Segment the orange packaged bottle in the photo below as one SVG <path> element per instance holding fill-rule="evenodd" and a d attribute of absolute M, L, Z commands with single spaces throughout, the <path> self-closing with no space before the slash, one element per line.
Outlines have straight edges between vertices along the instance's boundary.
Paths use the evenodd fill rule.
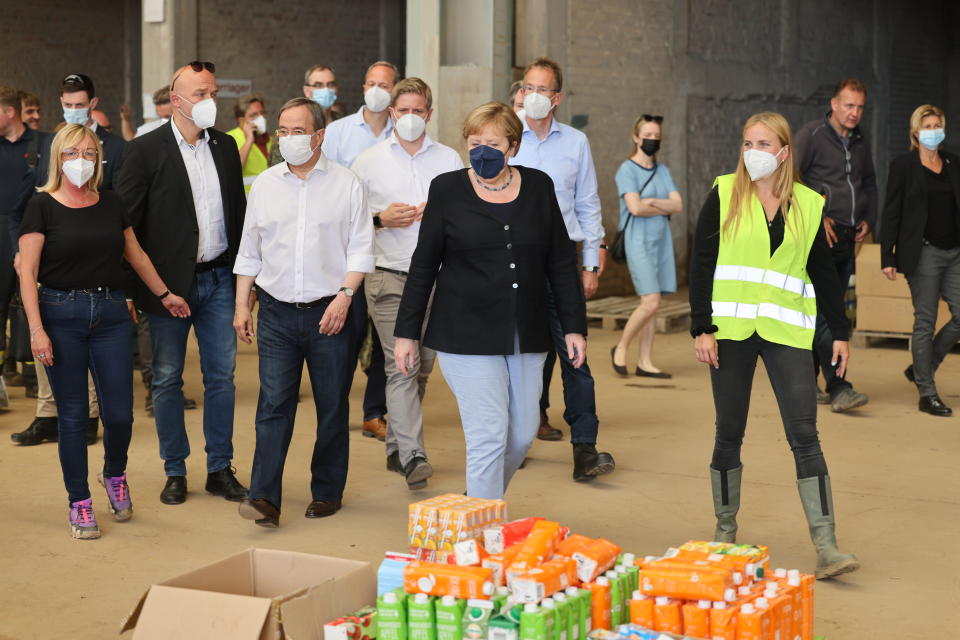
<path fill-rule="evenodd" d="M 511 565 L 518 554 L 522 545 L 522 541 L 509 547 L 500 553 L 491 555 L 485 558 L 481 562 L 481 566 L 489 568 L 493 571 L 494 581 L 497 586 L 505 586 L 506 582 L 506 574 L 507 568 Z"/>
<path fill-rule="evenodd" d="M 697 602 L 688 602 L 682 606 L 683 622 L 683 632 L 685 635 L 700 639 L 707 639 L 711 637 L 710 630 L 710 615 L 712 608 L 712 602 L 708 600 L 701 600 Z"/>
<path fill-rule="evenodd" d="M 769 616 L 768 612 L 760 610 L 751 603 L 745 603 L 740 608 L 737 618 L 737 640 L 770 640 L 769 635 Z"/>
<path fill-rule="evenodd" d="M 801 640 L 813 640 L 814 615 L 814 591 L 815 577 L 810 574 L 803 574 L 796 570 L 788 571 L 788 577 L 793 573 L 799 579 L 802 601 Z"/>
<path fill-rule="evenodd" d="M 480 567 L 463 567 L 454 565 L 414 561 L 404 567 L 404 590 L 409 593 L 424 593 L 435 596 L 449 595 L 461 599 L 490 599 L 495 591 L 491 569 Z"/>
<path fill-rule="evenodd" d="M 554 552 L 556 556 L 572 557 L 574 552 L 582 550 L 594 542 L 594 539 L 578 534 L 572 534 L 558 544 Z"/>
<path fill-rule="evenodd" d="M 596 582 L 587 583 L 583 586 L 590 591 L 592 595 L 591 610 L 593 629 L 611 629 L 611 601 L 609 580 L 605 577 L 601 576 L 596 579 Z"/>
<path fill-rule="evenodd" d="M 654 608 L 654 630 L 664 632 L 680 635 L 684 634 L 681 602 L 664 596 L 658 596 L 655 601 Z"/>
<path fill-rule="evenodd" d="M 767 638 L 770 640 L 781 640 L 782 608 L 778 606 L 765 596 L 757 598 L 754 603 L 755 608 L 767 617 Z"/>
<path fill-rule="evenodd" d="M 738 605 L 725 602 L 714 602 L 710 615 L 711 633 L 711 640 L 737 640 L 737 625 L 739 609 Z"/>
<path fill-rule="evenodd" d="M 540 565 L 514 578 L 511 583 L 513 598 L 516 603 L 538 603 L 549 595 L 563 590 L 572 585 L 571 576 L 575 576 L 575 564 L 570 558 L 559 558 Z"/>
<path fill-rule="evenodd" d="M 614 566 L 621 552 L 621 548 L 608 540 L 599 537 L 589 545 L 582 549 L 573 553 L 573 558 L 577 564 L 577 576 L 583 582 L 591 582 Z"/>
<path fill-rule="evenodd" d="M 793 596 L 777 582 L 768 582 L 764 596 L 769 602 L 779 622 L 779 637 L 773 640 L 795 640 L 794 623 Z"/>
<path fill-rule="evenodd" d="M 678 599 L 689 600 L 734 601 L 737 591 L 733 588 L 732 573 L 724 571 L 692 571 L 688 569 L 656 565 L 640 570 L 639 575 L 641 590 L 646 594 L 663 595 Z"/>
<path fill-rule="evenodd" d="M 551 557 L 556 546 L 560 532 L 560 527 L 559 523 L 547 521 L 538 521 L 534 525 L 529 535 L 523 542 L 517 555 L 507 569 L 507 580 L 508 584 L 513 577 L 540 565 Z"/>
<path fill-rule="evenodd" d="M 632 598 L 629 603 L 629 619 L 631 623 L 652 630 L 654 629 L 654 598 L 643 595 L 640 591 L 634 591 Z"/>

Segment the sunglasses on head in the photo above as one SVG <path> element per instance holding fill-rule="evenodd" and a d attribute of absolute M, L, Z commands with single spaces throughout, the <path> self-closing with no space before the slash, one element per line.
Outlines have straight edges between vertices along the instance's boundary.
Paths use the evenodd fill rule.
<path fill-rule="evenodd" d="M 643 114 L 640 117 L 640 119 L 646 122 L 654 122 L 658 124 L 662 124 L 663 116 L 659 115 Z"/>
<path fill-rule="evenodd" d="M 214 63 L 209 61 L 192 61 L 186 65 L 195 72 L 198 73 L 204 70 L 208 71 L 211 73 L 216 73 L 216 67 Z M 171 90 L 177 80 L 181 74 L 177 74 L 171 83 Z"/>

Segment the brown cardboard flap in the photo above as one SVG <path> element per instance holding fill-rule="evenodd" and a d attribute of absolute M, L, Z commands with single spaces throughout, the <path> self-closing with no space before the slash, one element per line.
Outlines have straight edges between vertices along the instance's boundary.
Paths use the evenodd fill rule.
<path fill-rule="evenodd" d="M 323 640 L 323 625 L 338 618 L 349 614 L 376 601 L 376 583 L 372 568 L 368 563 L 356 563 L 364 566 L 352 572 L 307 589 L 304 593 L 288 599 L 284 599 L 280 604 L 280 613 L 285 637 L 289 640 Z"/>
<path fill-rule="evenodd" d="M 256 550 L 248 549 L 221 560 L 166 580 L 157 584 L 168 586 L 240 595 L 253 596 L 260 595 L 255 592 L 253 566 Z"/>
<path fill-rule="evenodd" d="M 154 585 L 150 590 L 143 604 L 133 636 L 133 640 L 168 640 L 176 638 L 202 638 L 206 640 L 258 640 L 272 602 L 268 599 L 248 596 L 241 596 L 158 585 Z"/>

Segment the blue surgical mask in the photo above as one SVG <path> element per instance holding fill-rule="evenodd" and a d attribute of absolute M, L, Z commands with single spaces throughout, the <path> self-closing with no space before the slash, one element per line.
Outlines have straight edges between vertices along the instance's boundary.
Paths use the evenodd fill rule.
<path fill-rule="evenodd" d="M 69 108 L 63 107 L 64 119 L 67 124 L 71 124 L 84 125 L 89 119 L 89 108 Z"/>
<path fill-rule="evenodd" d="M 337 96 L 336 92 L 332 89 L 324 87 L 325 88 L 313 89 L 312 92 L 312 100 L 321 106 L 326 109 L 331 107 L 335 103 Z"/>
<path fill-rule="evenodd" d="M 477 175 L 485 179 L 490 179 L 498 175 L 503 169 L 506 162 L 504 154 L 497 149 L 486 145 L 482 145 L 471 149 L 469 155 L 471 165 Z"/>
<path fill-rule="evenodd" d="M 919 141 L 922 145 L 930 150 L 935 150 L 945 140 L 945 132 L 944 128 L 939 128 L 937 129 L 928 129 L 920 130 L 918 134 Z"/>

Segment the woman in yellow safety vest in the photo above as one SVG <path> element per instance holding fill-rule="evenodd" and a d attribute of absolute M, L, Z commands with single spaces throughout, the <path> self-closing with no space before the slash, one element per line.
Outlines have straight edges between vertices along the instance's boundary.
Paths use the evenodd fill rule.
<path fill-rule="evenodd" d="M 267 130 L 265 102 L 260 94 L 251 94 L 239 98 L 234 109 L 237 127 L 227 132 L 236 141 L 241 159 L 244 189 L 248 194 L 255 178 L 270 166 L 268 162 L 273 142 Z"/>
<path fill-rule="evenodd" d="M 791 128 L 781 115 L 769 112 L 752 115 L 744 125 L 742 147 L 736 173 L 718 177 L 698 219 L 689 288 L 691 305 L 692 329 L 698 361 L 709 364 L 716 412 L 716 441 L 710 471 L 717 522 L 715 540 L 735 542 L 742 470 L 740 457 L 757 357 L 762 358 L 780 409 L 788 441 L 794 454 L 800 496 L 817 554 L 816 578 L 828 578 L 859 569 L 856 557 L 838 551 L 830 482 L 816 427 L 817 405 L 812 349 L 818 304 L 834 336 L 833 360 L 842 378 L 849 358 L 847 338 L 849 326 L 844 313 L 841 285 L 835 271 L 822 226 L 823 197 L 801 184 L 791 151 Z"/>

